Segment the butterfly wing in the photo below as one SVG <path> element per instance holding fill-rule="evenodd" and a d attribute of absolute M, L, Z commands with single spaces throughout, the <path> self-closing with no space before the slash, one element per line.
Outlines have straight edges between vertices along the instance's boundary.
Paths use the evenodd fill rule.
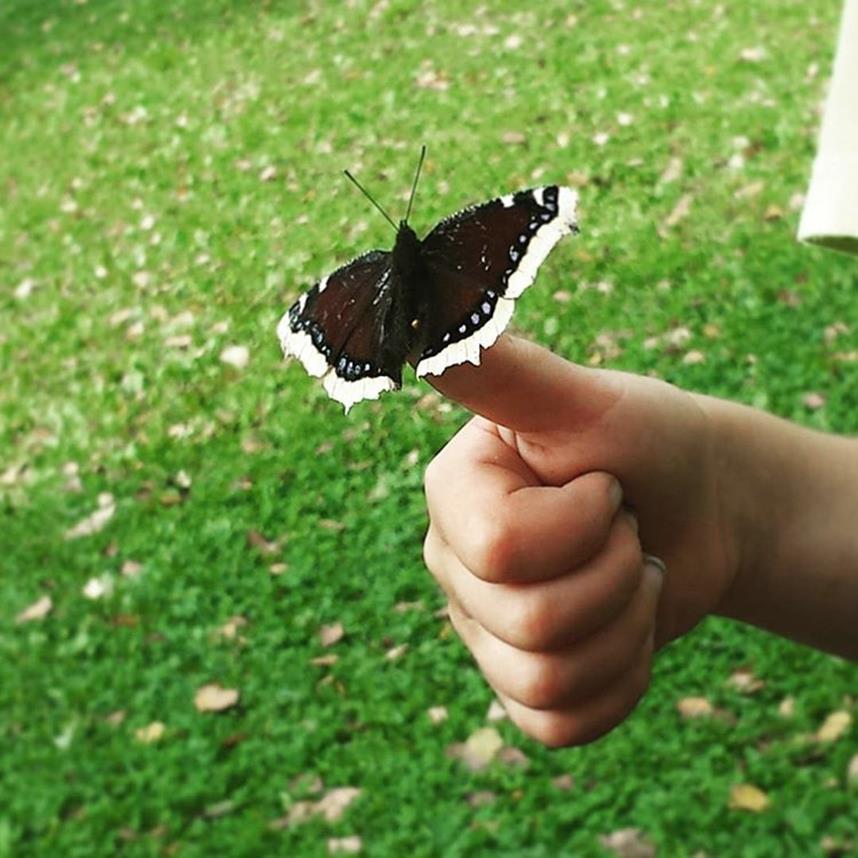
<path fill-rule="evenodd" d="M 466 362 L 479 364 L 481 348 L 487 348 L 495 342 L 510 321 L 515 301 L 534 280 L 539 267 L 553 247 L 564 235 L 577 231 L 576 217 L 577 193 L 568 187 L 548 186 L 518 192 L 464 210 L 440 222 L 421 243 L 421 258 L 424 264 L 424 306 L 431 308 L 421 319 L 421 355 L 416 367 L 416 375 L 439 375 L 449 366 Z"/>
<path fill-rule="evenodd" d="M 324 387 L 330 396 L 344 405 L 346 411 L 361 399 L 377 399 L 382 392 L 399 388 L 405 354 L 399 338 L 389 336 L 390 312 L 395 299 L 396 286 L 390 253 L 373 250 L 348 263 L 321 280 L 299 298 L 282 318 L 278 326 L 278 335 L 285 355 L 297 358 L 310 375 L 322 378 Z"/>

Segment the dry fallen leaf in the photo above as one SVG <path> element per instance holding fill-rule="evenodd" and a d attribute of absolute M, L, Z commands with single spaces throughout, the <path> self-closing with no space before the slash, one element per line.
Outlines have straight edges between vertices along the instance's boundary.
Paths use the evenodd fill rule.
<path fill-rule="evenodd" d="M 503 742 L 497 730 L 491 727 L 486 727 L 477 730 L 468 738 L 464 744 L 450 748 L 450 754 L 462 760 L 471 771 L 478 771 L 487 767 L 495 758 L 503 746 Z"/>
<path fill-rule="evenodd" d="M 666 167 L 659 180 L 662 184 L 668 184 L 673 182 L 680 178 L 683 170 L 683 160 L 677 157 L 671 158 Z"/>
<path fill-rule="evenodd" d="M 598 838 L 603 847 L 621 858 L 653 858 L 656 854 L 655 846 L 647 840 L 643 832 L 637 828 L 624 828 Z"/>
<path fill-rule="evenodd" d="M 216 632 L 217 636 L 227 640 L 243 639 L 239 634 L 239 630 L 247 625 L 248 622 L 246 618 L 240 615 L 234 615 L 227 620 L 222 626 L 218 628 Z"/>
<path fill-rule="evenodd" d="M 522 132 L 513 130 L 504 132 L 501 136 L 501 142 L 507 145 L 521 145 L 525 143 L 527 138 Z"/>
<path fill-rule="evenodd" d="M 53 607 L 53 603 L 50 596 L 45 595 L 40 598 L 17 614 L 15 622 L 20 623 L 41 620 L 50 613 Z"/>
<path fill-rule="evenodd" d="M 691 194 L 686 193 L 681 196 L 670 213 L 665 220 L 664 224 L 666 228 L 671 228 L 675 226 L 685 218 L 687 217 L 690 212 L 693 199 Z"/>
<path fill-rule="evenodd" d="M 265 555 L 272 555 L 277 553 L 280 549 L 279 541 L 275 540 L 268 540 L 263 534 L 256 530 L 249 530 L 246 534 L 246 538 L 248 545 L 256 549 Z"/>
<path fill-rule="evenodd" d="M 389 661 L 395 661 L 402 657 L 408 648 L 408 643 L 403 643 L 388 650 L 385 654 L 385 659 Z"/>
<path fill-rule="evenodd" d="M 159 741 L 163 736 L 166 728 L 164 723 L 159 721 L 155 721 L 144 727 L 140 728 L 135 731 L 135 736 L 138 741 L 145 744 L 150 744 Z"/>
<path fill-rule="evenodd" d="M 496 793 L 486 790 L 471 793 L 471 794 L 467 796 L 467 802 L 471 807 L 475 808 L 487 805 L 493 803 L 496 798 Z"/>
<path fill-rule="evenodd" d="M 362 840 L 360 836 L 355 835 L 338 838 L 330 838 L 326 841 L 329 854 L 357 854 L 361 852 L 362 848 Z"/>
<path fill-rule="evenodd" d="M 332 666 L 339 662 L 339 656 L 333 653 L 331 653 L 326 655 L 313 658 L 309 661 L 313 666 L 322 667 L 327 667 Z"/>
<path fill-rule="evenodd" d="M 575 784 L 574 779 L 571 774 L 566 773 L 558 776 L 552 779 L 552 785 L 556 788 L 565 791 L 569 791 L 573 789 Z"/>
<path fill-rule="evenodd" d="M 111 496 L 110 502 L 102 502 L 103 498 L 100 495 L 99 502 L 99 507 L 92 513 L 67 530 L 64 535 L 65 540 L 71 540 L 86 536 L 92 535 L 101 531 L 114 515 L 116 507 Z"/>
<path fill-rule="evenodd" d="M 105 722 L 114 727 L 118 727 L 125 719 L 127 712 L 123 708 L 110 713 L 104 718 Z"/>
<path fill-rule="evenodd" d="M 82 593 L 87 599 L 94 600 L 98 600 L 112 595 L 114 588 L 112 576 L 108 574 L 105 574 L 100 576 L 89 579 L 82 589 Z"/>
<path fill-rule="evenodd" d="M 248 365 L 250 357 L 249 349 L 245 346 L 239 345 L 230 345 L 223 349 L 220 355 L 220 360 L 225 363 L 238 369 L 243 369 Z"/>
<path fill-rule="evenodd" d="M 322 626 L 319 631 L 319 638 L 322 646 L 327 647 L 334 645 L 342 639 L 344 635 L 344 628 L 340 622 L 329 625 Z"/>
<path fill-rule="evenodd" d="M 507 719 L 508 715 L 507 711 L 501 702 L 496 698 L 492 700 L 486 715 L 486 720 L 491 723 L 497 722 Z"/>
<path fill-rule="evenodd" d="M 855 754 L 848 764 L 846 777 L 848 785 L 858 785 L 858 754 Z"/>
<path fill-rule="evenodd" d="M 780 703 L 778 707 L 778 712 L 781 717 L 790 718 L 795 714 L 795 698 L 792 696 L 786 696 Z"/>
<path fill-rule="evenodd" d="M 732 809 L 744 810 L 758 813 L 767 809 L 770 804 L 770 800 L 766 794 L 756 786 L 749 784 L 739 784 L 733 786 L 730 791 L 729 806 Z"/>
<path fill-rule="evenodd" d="M 497 755 L 497 759 L 504 764 L 513 767 L 526 768 L 530 762 L 527 756 L 520 749 L 513 746 L 504 746 Z"/>
<path fill-rule="evenodd" d="M 135 578 L 141 573 L 143 568 L 141 563 L 133 560 L 126 560 L 122 565 L 120 571 L 123 576 L 131 578 Z"/>
<path fill-rule="evenodd" d="M 705 697 L 688 697 L 680 700 L 676 704 L 679 712 L 682 717 L 688 719 L 698 718 L 711 716 L 714 712 L 714 708 L 710 702 Z"/>
<path fill-rule="evenodd" d="M 852 717 L 850 713 L 846 711 L 837 711 L 832 713 L 828 716 L 820 727 L 815 735 L 816 741 L 828 743 L 836 741 L 844 735 L 849 729 L 852 723 Z"/>
<path fill-rule="evenodd" d="M 240 695 L 238 690 L 224 688 L 216 683 L 204 685 L 197 690 L 194 699 L 194 705 L 199 712 L 221 712 L 234 706 L 238 703 Z"/>
<path fill-rule="evenodd" d="M 825 396 L 817 392 L 809 392 L 803 396 L 802 401 L 806 408 L 813 410 L 817 410 L 824 407 L 826 402 Z"/>
<path fill-rule="evenodd" d="M 329 790 L 315 805 L 314 813 L 322 815 L 327 822 L 336 822 L 341 819 L 345 811 L 354 800 L 360 796 L 362 790 L 354 787 L 340 787 Z"/>
<path fill-rule="evenodd" d="M 446 707 L 442 706 L 434 706 L 436 707 L 431 707 L 427 710 L 427 714 L 432 724 L 439 724 L 448 719 L 448 711 Z"/>
<path fill-rule="evenodd" d="M 725 684 L 739 692 L 746 694 L 752 694 L 762 689 L 765 685 L 764 681 L 755 676 L 749 668 L 739 668 L 727 679 Z"/>

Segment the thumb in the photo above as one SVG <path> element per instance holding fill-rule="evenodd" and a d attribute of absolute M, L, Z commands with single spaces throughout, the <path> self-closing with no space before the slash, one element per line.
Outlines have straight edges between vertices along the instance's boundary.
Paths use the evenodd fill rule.
<path fill-rule="evenodd" d="M 538 432 L 561 426 L 568 428 L 587 423 L 605 412 L 622 394 L 610 373 L 579 366 L 564 359 L 543 347 L 523 339 L 504 334 L 493 346 L 482 352 L 479 366 L 465 364 L 448 367 L 440 376 L 427 375 L 425 379 L 442 394 L 489 420 L 517 432 Z"/>

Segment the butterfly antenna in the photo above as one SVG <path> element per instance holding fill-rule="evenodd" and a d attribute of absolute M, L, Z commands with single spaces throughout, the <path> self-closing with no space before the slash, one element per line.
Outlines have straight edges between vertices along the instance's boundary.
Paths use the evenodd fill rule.
<path fill-rule="evenodd" d="M 412 187 L 406 214 L 404 219 L 407 224 L 411 212 L 413 202 L 415 195 L 416 189 L 426 153 L 426 146 L 422 145 L 421 152 Z"/>
<path fill-rule="evenodd" d="M 348 170 L 343 170 L 345 175 L 367 198 L 372 204 L 385 218 L 395 230 L 398 230 L 397 226 L 385 210 L 381 206 L 357 180 Z"/>

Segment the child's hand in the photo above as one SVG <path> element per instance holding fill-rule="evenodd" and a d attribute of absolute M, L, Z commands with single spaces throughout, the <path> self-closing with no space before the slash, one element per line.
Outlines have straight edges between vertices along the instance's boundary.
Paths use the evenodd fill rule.
<path fill-rule="evenodd" d="M 525 341 L 504 337 L 484 354 L 481 367 L 455 366 L 433 381 L 442 392 L 480 415 L 467 424 L 436 457 L 426 472 L 426 490 L 431 522 L 425 545 L 426 563 L 449 597 L 452 622 L 514 720 L 526 732 L 550 746 L 589 742 L 624 720 L 646 689 L 653 649 L 689 630 L 720 603 L 738 567 L 739 538 L 725 515 L 709 421 L 700 400 L 665 383 L 623 373 L 583 369 Z"/>

